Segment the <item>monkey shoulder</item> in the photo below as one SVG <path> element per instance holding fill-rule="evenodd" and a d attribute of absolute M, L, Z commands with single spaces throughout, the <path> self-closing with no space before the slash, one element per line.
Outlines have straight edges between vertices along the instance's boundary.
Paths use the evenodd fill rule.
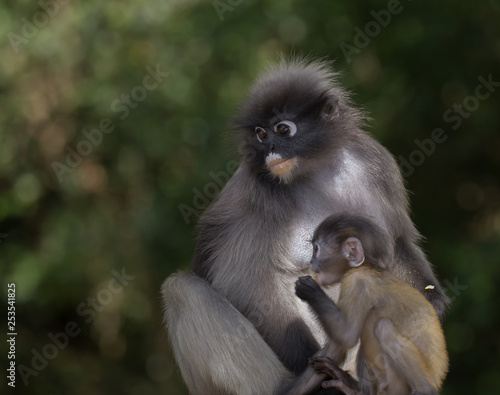
<path fill-rule="evenodd" d="M 363 158 L 363 162 L 369 164 L 370 170 L 373 174 L 384 175 L 379 172 L 391 169 L 390 175 L 394 175 L 393 171 L 397 169 L 397 163 L 393 156 L 386 147 L 366 132 L 361 132 L 354 137 L 351 145 L 350 146 L 350 150 L 358 157 Z"/>
<path fill-rule="evenodd" d="M 349 151 L 363 167 L 364 172 L 369 175 L 367 179 L 371 187 L 377 190 L 386 197 L 390 196 L 392 200 L 397 199 L 406 203 L 406 194 L 402 177 L 395 159 L 386 147 L 366 132 L 362 132 L 355 135 L 349 149 Z"/>
<path fill-rule="evenodd" d="M 370 297 L 380 286 L 382 273 L 380 271 L 366 267 L 360 267 L 349 271 L 344 277 L 341 283 L 341 294 L 343 294 L 351 296 L 356 295 L 362 298 Z"/>

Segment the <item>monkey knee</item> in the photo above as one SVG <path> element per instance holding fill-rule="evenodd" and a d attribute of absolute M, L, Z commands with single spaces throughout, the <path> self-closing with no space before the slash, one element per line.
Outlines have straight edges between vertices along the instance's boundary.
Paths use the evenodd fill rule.
<path fill-rule="evenodd" d="M 166 303 L 171 302 L 176 303 L 180 303 L 198 295 L 207 293 L 208 292 L 215 292 L 211 286 L 203 279 L 195 275 L 184 272 L 178 272 L 169 276 L 162 285 L 161 290 L 163 298 Z"/>
<path fill-rule="evenodd" d="M 180 317 L 184 315 L 184 312 L 189 312 L 197 309 L 207 301 L 213 299 L 211 296 L 217 297 L 216 292 L 205 280 L 195 275 L 183 272 L 178 272 L 168 277 L 162 285 L 161 290 L 164 307 L 164 316 L 166 325 L 168 326 L 179 320 Z"/>
<path fill-rule="evenodd" d="M 161 288 L 161 292 L 163 300 L 164 305 L 164 309 L 166 324 L 169 320 L 169 317 L 173 317 L 177 316 L 180 312 L 180 306 L 182 302 L 182 295 L 179 293 L 182 287 L 179 283 L 183 281 L 181 272 L 170 276 L 164 281 Z"/>
<path fill-rule="evenodd" d="M 161 289 L 162 294 L 164 299 L 168 300 L 177 297 L 179 293 L 181 293 L 185 290 L 185 286 L 189 281 L 189 275 L 183 272 L 179 272 L 171 275 L 163 282 Z"/>

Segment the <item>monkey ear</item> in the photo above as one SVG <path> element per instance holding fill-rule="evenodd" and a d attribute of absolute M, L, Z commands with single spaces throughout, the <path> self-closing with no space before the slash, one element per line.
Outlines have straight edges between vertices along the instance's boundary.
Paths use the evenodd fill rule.
<path fill-rule="evenodd" d="M 364 252 L 361 241 L 355 237 L 348 237 L 343 243 L 342 248 L 342 252 L 344 256 L 348 261 L 351 267 L 358 267 L 364 263 L 365 257 Z"/>
<path fill-rule="evenodd" d="M 338 102 L 339 102 L 338 98 L 332 95 L 325 96 L 325 100 L 322 108 L 321 115 L 326 118 L 331 119 L 337 118 L 339 114 Z"/>

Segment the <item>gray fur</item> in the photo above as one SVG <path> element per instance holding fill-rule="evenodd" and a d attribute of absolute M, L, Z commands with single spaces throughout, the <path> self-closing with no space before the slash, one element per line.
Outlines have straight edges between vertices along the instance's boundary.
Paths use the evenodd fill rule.
<path fill-rule="evenodd" d="M 287 369 L 297 374 L 306 367 L 308 358 L 324 344 L 325 336 L 304 303 L 294 295 L 294 283 L 298 277 L 308 274 L 312 249 L 309 242 L 317 225 L 330 214 L 343 211 L 357 212 L 371 217 L 390 234 L 394 241 L 396 262 L 392 272 L 424 292 L 424 286 L 435 285 L 433 293 L 426 294 L 442 316 L 447 300 L 418 244 L 419 235 L 409 218 L 407 196 L 399 170 L 390 153 L 360 128 L 363 122 L 360 112 L 352 107 L 348 95 L 335 83 L 335 77 L 326 63 L 295 60 L 273 67 L 256 81 L 234 122 L 235 134 L 245 144 L 240 167 L 200 218 L 198 241 L 192 264 L 194 274 L 179 274 L 167 280 L 163 287 L 167 328 L 181 372 L 192 393 L 269 393 L 277 389 L 278 379 L 287 377 Z M 298 159 L 298 166 L 290 178 L 270 176 L 263 159 L 272 145 L 281 150 L 281 141 L 285 157 L 293 153 Z M 281 140 L 272 133 L 272 124 L 295 116 L 299 130 L 294 137 Z M 256 141 L 254 131 L 255 126 L 267 128 L 271 139 L 267 146 Z M 250 334 L 242 338 L 233 329 L 239 325 Z M 263 369 L 270 372 L 264 381 L 261 373 Z M 216 365 L 207 369 L 207 361 Z M 278 364 L 275 355 L 285 366 Z"/>
<path fill-rule="evenodd" d="M 161 287 L 166 307 L 165 323 L 172 342 L 172 346 L 185 381 L 192 394 L 221 394 L 248 395 L 269 393 L 269 388 L 277 388 L 284 378 L 290 375 L 253 326 L 234 307 L 203 279 L 183 273 L 170 276 Z M 253 379 L 248 382 L 248 372 L 252 372 Z"/>

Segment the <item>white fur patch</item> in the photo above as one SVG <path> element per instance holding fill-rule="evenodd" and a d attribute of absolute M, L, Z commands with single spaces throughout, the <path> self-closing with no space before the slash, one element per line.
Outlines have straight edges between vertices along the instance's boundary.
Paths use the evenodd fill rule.
<path fill-rule="evenodd" d="M 343 156 L 342 165 L 343 163 L 342 169 L 336 177 L 334 186 L 337 191 L 344 195 L 352 191 L 356 191 L 356 193 L 359 197 L 359 190 L 365 187 L 366 183 L 365 176 L 366 173 L 361 164 L 355 157 L 345 150 L 342 155 Z"/>
<path fill-rule="evenodd" d="M 270 162 L 277 159 L 283 159 L 281 155 L 276 153 L 271 153 L 267 155 L 266 160 L 266 164 L 270 164 L 268 163 Z"/>
<path fill-rule="evenodd" d="M 274 153 L 270 153 L 266 158 L 266 164 L 270 173 L 274 176 L 278 178 L 285 183 L 288 183 L 293 177 L 294 169 L 297 168 L 297 163 L 298 161 L 296 157 L 288 158 L 283 158 L 280 154 Z"/>

